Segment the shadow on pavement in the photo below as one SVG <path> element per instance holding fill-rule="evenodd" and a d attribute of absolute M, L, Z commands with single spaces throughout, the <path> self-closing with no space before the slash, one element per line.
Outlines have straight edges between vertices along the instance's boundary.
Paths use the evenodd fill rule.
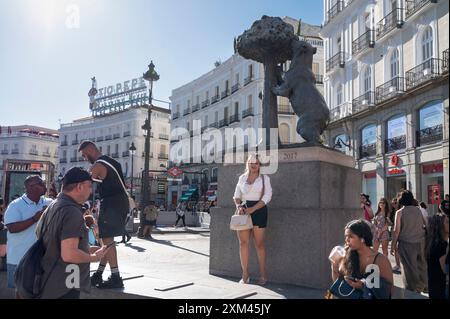
<path fill-rule="evenodd" d="M 146 250 L 147 249 L 139 246 L 136 246 L 130 243 L 126 243 L 125 246 L 125 247 L 133 249 L 137 251 L 138 252 L 145 252 Z"/>
<path fill-rule="evenodd" d="M 151 242 L 153 242 L 157 244 L 167 245 L 168 246 L 183 250 L 200 255 L 207 257 L 209 257 L 209 254 L 205 254 L 200 252 L 185 248 L 175 245 L 170 241 L 168 240 L 164 240 L 152 239 Z"/>

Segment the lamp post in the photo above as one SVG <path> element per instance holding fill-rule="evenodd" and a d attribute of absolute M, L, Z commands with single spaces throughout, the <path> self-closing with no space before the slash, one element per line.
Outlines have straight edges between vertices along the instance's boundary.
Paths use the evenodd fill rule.
<path fill-rule="evenodd" d="M 134 142 L 132 142 L 130 147 L 129 148 L 129 153 L 131 157 L 131 187 L 130 194 L 131 192 L 131 197 L 133 197 L 133 190 L 134 172 L 134 155 L 136 151 L 136 146 L 135 148 Z"/>
<path fill-rule="evenodd" d="M 152 61 L 148 66 L 148 70 L 143 74 L 143 78 L 147 81 L 149 81 L 149 94 L 148 115 L 144 125 L 142 128 L 146 130 L 145 143 L 145 150 L 144 148 L 145 156 L 144 170 L 143 174 L 142 187 L 141 208 L 144 209 L 148 204 L 150 200 L 150 189 L 149 176 L 150 148 L 151 128 L 152 98 L 153 82 L 159 80 L 159 75 L 155 70 L 155 66 Z"/>

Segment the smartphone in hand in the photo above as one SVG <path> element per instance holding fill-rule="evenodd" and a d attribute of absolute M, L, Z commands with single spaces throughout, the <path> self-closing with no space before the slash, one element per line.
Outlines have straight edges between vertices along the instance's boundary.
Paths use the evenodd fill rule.
<path fill-rule="evenodd" d="M 345 276 L 344 278 L 353 282 L 357 282 L 359 280 L 357 278 L 350 276 Z"/>

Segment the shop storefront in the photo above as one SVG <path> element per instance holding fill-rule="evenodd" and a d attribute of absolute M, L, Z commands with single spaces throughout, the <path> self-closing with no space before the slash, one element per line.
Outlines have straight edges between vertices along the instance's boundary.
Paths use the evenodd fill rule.
<path fill-rule="evenodd" d="M 443 178 L 443 162 L 436 162 L 434 163 L 426 163 L 421 165 L 421 171 L 422 197 L 421 201 L 425 202 L 428 207 L 427 210 L 429 214 L 434 214 L 438 212 L 438 208 L 441 201 L 444 195 Z"/>
<path fill-rule="evenodd" d="M 407 185 L 406 172 L 403 168 L 391 168 L 387 170 L 387 188 L 386 199 L 390 202 L 393 198 L 397 196 L 398 192 L 403 189 L 407 189 Z"/>
<path fill-rule="evenodd" d="M 375 212 L 376 211 L 377 203 L 377 189 L 376 176 L 376 172 L 374 171 L 372 172 L 367 172 L 363 173 L 362 190 L 363 193 L 369 195 L 370 199 L 372 203 L 372 208 Z"/>

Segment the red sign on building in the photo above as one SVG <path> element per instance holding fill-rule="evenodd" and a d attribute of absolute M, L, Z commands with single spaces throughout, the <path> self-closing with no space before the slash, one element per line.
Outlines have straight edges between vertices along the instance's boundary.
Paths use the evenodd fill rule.
<path fill-rule="evenodd" d="M 431 164 L 423 165 L 422 168 L 423 174 L 440 173 L 444 172 L 443 171 L 443 163 L 434 163 L 436 164 Z"/>
<path fill-rule="evenodd" d="M 170 168 L 167 172 L 170 176 L 175 177 L 177 177 L 183 174 L 183 170 L 179 169 L 181 168 L 175 167 Z"/>
<path fill-rule="evenodd" d="M 438 184 L 434 184 L 436 185 L 428 185 L 428 204 L 436 204 L 440 205 L 440 185 Z"/>
<path fill-rule="evenodd" d="M 391 169 L 388 171 L 388 175 L 390 176 L 401 175 L 405 175 L 406 173 L 404 169 L 403 169 L 393 168 L 395 169 Z"/>

